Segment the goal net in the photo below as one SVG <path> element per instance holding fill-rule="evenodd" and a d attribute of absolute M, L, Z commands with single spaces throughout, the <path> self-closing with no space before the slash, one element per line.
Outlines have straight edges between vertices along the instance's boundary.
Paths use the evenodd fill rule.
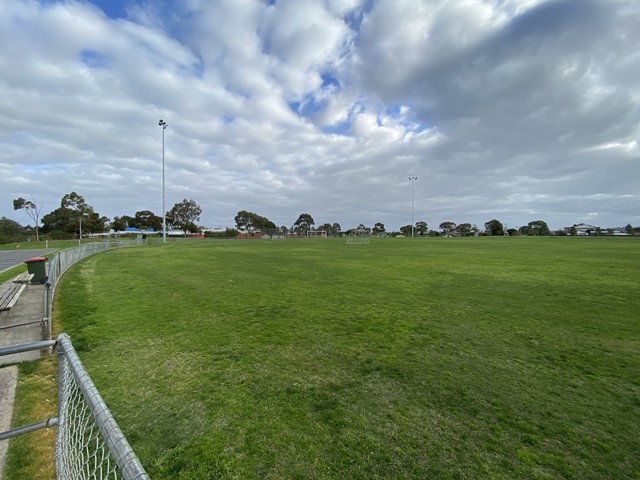
<path fill-rule="evenodd" d="M 327 238 L 327 232 L 325 231 L 307 231 L 306 234 L 306 238 Z"/>
<path fill-rule="evenodd" d="M 358 232 L 347 237 L 347 244 L 370 244 L 371 240 L 371 234 L 367 232 Z"/>

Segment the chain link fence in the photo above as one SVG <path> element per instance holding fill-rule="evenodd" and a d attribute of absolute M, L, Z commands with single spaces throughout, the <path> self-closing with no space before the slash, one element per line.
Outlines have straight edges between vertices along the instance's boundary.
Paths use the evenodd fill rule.
<path fill-rule="evenodd" d="M 39 422 L 0 433 L 0 441 L 44 428 L 57 427 L 55 449 L 56 476 L 58 480 L 148 480 L 149 477 L 136 456 L 82 364 L 67 334 L 61 334 L 58 339 L 0 348 L 0 356 L 13 354 L 31 350 L 41 350 L 53 347 L 57 350 L 58 364 L 57 386 L 58 394 L 58 409 L 57 416 Z"/>

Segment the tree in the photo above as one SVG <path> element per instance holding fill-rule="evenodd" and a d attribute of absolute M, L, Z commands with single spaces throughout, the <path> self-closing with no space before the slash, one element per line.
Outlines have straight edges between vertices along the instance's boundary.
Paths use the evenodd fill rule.
<path fill-rule="evenodd" d="M 152 212 L 147 210 L 136 212 L 134 218 L 136 227 L 142 230 L 148 229 L 152 229 L 156 231 L 162 230 L 162 218 L 156 215 Z"/>
<path fill-rule="evenodd" d="M 629 223 L 630 224 L 627 224 L 625 228 L 625 232 L 629 235 L 633 235 L 634 234 L 634 230 L 633 226 Z"/>
<path fill-rule="evenodd" d="M 193 200 L 182 199 L 184 201 L 174 204 L 170 211 L 166 213 L 167 222 L 173 227 L 173 226 L 177 227 L 184 232 L 185 236 L 190 232 L 198 231 L 195 222 L 199 220 L 202 210 L 200 206 Z"/>
<path fill-rule="evenodd" d="M 4 243 L 17 242 L 19 239 L 23 231 L 23 227 L 17 222 L 13 220 L 9 219 L 5 217 L 0 217 L 0 243 Z"/>
<path fill-rule="evenodd" d="M 415 225 L 415 233 L 420 236 L 422 236 L 427 235 L 428 231 L 428 226 L 427 222 L 423 221 L 417 221 Z"/>
<path fill-rule="evenodd" d="M 412 226 L 411 225 L 407 225 L 400 227 L 400 229 L 399 229 L 402 234 L 403 235 L 409 237 L 407 236 L 411 236 L 412 230 Z"/>
<path fill-rule="evenodd" d="M 251 233 L 257 230 L 265 230 L 270 229 L 274 230 L 277 228 L 275 224 L 267 218 L 254 213 L 243 210 L 238 212 L 238 213 L 234 219 L 238 230 Z"/>
<path fill-rule="evenodd" d="M 64 207 L 60 207 L 55 210 L 47 214 L 42 217 L 42 231 L 54 238 L 70 238 L 74 233 L 78 224 L 77 213 L 69 208 Z"/>
<path fill-rule="evenodd" d="M 529 235 L 542 236 L 546 236 L 550 235 L 550 230 L 546 222 L 541 220 L 537 220 L 528 223 L 529 231 Z"/>
<path fill-rule="evenodd" d="M 442 232 L 443 236 L 452 236 L 456 233 L 456 229 L 457 225 L 453 222 L 449 221 L 445 221 L 440 224 L 439 227 Z"/>
<path fill-rule="evenodd" d="M 462 223 L 464 224 L 459 224 L 456 229 L 458 235 L 462 237 L 466 237 L 474 235 L 477 233 L 477 228 L 476 226 L 469 223 Z"/>
<path fill-rule="evenodd" d="M 486 233 L 493 236 L 504 236 L 504 228 L 502 223 L 496 219 L 492 219 L 484 224 Z"/>
<path fill-rule="evenodd" d="M 111 223 L 111 228 L 116 232 L 118 232 L 126 229 L 128 225 L 127 221 L 126 221 L 125 217 L 120 217 L 116 216 Z"/>
<path fill-rule="evenodd" d="M 21 197 L 13 200 L 13 206 L 14 210 L 24 210 L 27 214 L 35 223 L 36 241 L 39 241 L 39 234 L 40 214 L 42 207 L 42 203 L 38 206 L 36 202 L 32 195 L 32 200 L 27 200 Z"/>
<path fill-rule="evenodd" d="M 379 222 L 377 222 L 374 226 L 372 232 L 373 233 L 377 235 L 379 235 L 385 232 L 385 227 L 383 223 Z"/>
<path fill-rule="evenodd" d="M 63 196 L 61 202 L 61 207 L 69 209 L 76 212 L 78 216 L 79 220 L 79 238 L 82 239 L 82 221 L 84 216 L 87 211 L 88 207 L 83 197 L 72 191 L 72 192 Z"/>
<path fill-rule="evenodd" d="M 302 213 L 298 218 L 294 224 L 294 229 L 298 232 L 305 232 L 311 229 L 315 223 L 313 218 L 310 214 L 306 213 Z"/>
<path fill-rule="evenodd" d="M 334 223 L 331 229 L 332 235 L 339 236 L 341 232 L 341 227 L 339 223 Z"/>

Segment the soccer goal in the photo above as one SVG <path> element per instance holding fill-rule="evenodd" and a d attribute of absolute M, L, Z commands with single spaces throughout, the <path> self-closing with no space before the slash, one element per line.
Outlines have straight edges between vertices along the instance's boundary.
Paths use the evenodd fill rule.
<path fill-rule="evenodd" d="M 354 234 L 347 236 L 347 244 L 370 244 L 371 240 L 371 234 L 368 232 L 359 232 Z"/>
<path fill-rule="evenodd" d="M 306 234 L 306 238 L 327 238 L 327 232 L 323 230 L 319 231 L 307 231 Z"/>

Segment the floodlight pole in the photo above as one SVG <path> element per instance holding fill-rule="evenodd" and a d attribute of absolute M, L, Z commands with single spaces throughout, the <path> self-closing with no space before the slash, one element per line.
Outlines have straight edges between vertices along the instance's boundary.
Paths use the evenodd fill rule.
<path fill-rule="evenodd" d="M 411 233 L 412 239 L 414 236 L 414 181 L 418 179 L 418 177 L 416 176 L 412 176 L 408 178 L 411 182 Z"/>
<path fill-rule="evenodd" d="M 166 218 L 165 195 L 165 149 L 164 132 L 168 125 L 164 120 L 160 119 L 158 124 L 162 129 L 162 198 L 163 226 L 163 243 L 166 243 Z"/>

